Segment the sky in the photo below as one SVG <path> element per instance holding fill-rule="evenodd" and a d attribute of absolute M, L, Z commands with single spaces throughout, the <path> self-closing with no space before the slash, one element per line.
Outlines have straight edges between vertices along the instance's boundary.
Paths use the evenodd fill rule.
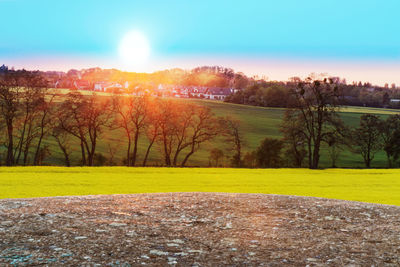
<path fill-rule="evenodd" d="M 266 76 L 271 80 L 285 80 L 293 76 L 303 77 L 312 72 L 345 77 L 349 83 L 354 80 L 370 81 L 375 84 L 394 83 L 400 85 L 400 1 L 396 0 L 283 0 L 277 1 L 261 0 L 257 1 L 215 0 L 190 1 L 186 0 L 153 1 L 133 0 L 67 0 L 0 0 L 0 63 L 19 68 L 50 70 L 66 70 L 74 68 L 98 67 L 147 72 L 174 67 L 189 68 L 204 65 L 222 65 L 250 75 Z M 124 62 L 117 49 L 127 32 L 139 31 L 148 39 L 150 54 L 146 62 L 134 68 Z"/>

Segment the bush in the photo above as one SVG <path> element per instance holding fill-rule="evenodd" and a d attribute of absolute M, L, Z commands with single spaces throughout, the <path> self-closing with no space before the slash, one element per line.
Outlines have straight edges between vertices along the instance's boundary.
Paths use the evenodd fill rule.
<path fill-rule="evenodd" d="M 256 152 L 257 164 L 259 167 L 268 168 L 273 168 L 280 167 L 282 166 L 282 162 L 280 154 L 283 147 L 283 143 L 281 140 L 270 138 L 265 138 L 257 149 Z"/>

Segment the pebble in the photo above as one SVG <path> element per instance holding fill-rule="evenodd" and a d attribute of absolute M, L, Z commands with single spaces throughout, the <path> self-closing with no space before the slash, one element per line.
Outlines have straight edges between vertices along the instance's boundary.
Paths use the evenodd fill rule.
<path fill-rule="evenodd" d="M 85 236 L 78 236 L 73 239 L 77 240 L 81 240 L 86 239 L 88 238 Z"/>
<path fill-rule="evenodd" d="M 184 241 L 180 239 L 175 239 L 170 242 L 181 244 L 184 244 Z"/>
<path fill-rule="evenodd" d="M 6 227 L 10 227 L 15 223 L 12 221 L 4 221 L 0 223 L 2 224 L 1 225 Z"/>
<path fill-rule="evenodd" d="M 182 252 L 178 252 L 173 254 L 176 256 L 187 256 L 188 254 L 189 253 Z"/>
<path fill-rule="evenodd" d="M 150 254 L 159 255 L 160 256 L 164 255 L 168 255 L 168 252 L 166 252 L 158 250 L 150 250 Z"/>
<path fill-rule="evenodd" d="M 126 235 L 131 237 L 136 236 L 137 236 L 137 233 L 134 231 L 130 231 L 126 233 Z"/>
<path fill-rule="evenodd" d="M 112 222 L 114 223 L 110 223 L 109 225 L 114 227 L 118 227 L 127 226 L 127 224 L 126 223 L 122 223 Z"/>
<path fill-rule="evenodd" d="M 189 253 L 203 253 L 203 251 L 201 250 L 188 250 Z"/>

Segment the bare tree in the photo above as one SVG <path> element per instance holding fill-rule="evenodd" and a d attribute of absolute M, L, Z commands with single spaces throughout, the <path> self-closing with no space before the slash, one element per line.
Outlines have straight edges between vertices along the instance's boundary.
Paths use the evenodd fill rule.
<path fill-rule="evenodd" d="M 305 158 L 308 152 L 305 149 L 305 144 L 310 141 L 304 133 L 304 125 L 300 124 L 297 120 L 298 116 L 295 110 L 290 109 L 285 112 L 283 123 L 282 122 L 280 130 L 283 134 L 283 140 L 285 144 L 286 149 L 285 150 L 286 157 L 288 161 L 288 166 L 302 167 Z"/>
<path fill-rule="evenodd" d="M 182 168 L 186 164 L 188 160 L 200 147 L 200 145 L 211 140 L 221 133 L 220 125 L 209 108 L 204 107 L 195 105 L 194 108 L 195 112 L 190 124 L 190 129 L 187 143 L 188 151 L 183 160 L 181 164 Z"/>
<path fill-rule="evenodd" d="M 19 141 L 16 147 L 14 141 L 16 134 L 15 130 L 20 118 L 24 117 L 23 114 L 25 114 L 24 127 L 32 130 L 35 109 L 31 107 L 34 106 L 38 99 L 42 98 L 44 94 L 42 93 L 47 84 L 41 75 L 37 72 L 30 72 L 24 70 L 20 71 L 8 71 L 0 75 L 0 115 L 5 123 L 7 131 L 7 139 L 6 144 L 7 150 L 6 165 L 10 166 L 16 163 L 15 159 L 17 150 L 19 155 L 18 160 L 20 157 L 20 152 L 25 151 L 24 162 L 26 163 L 30 145 L 33 137 L 30 133 L 28 138 L 25 138 L 25 132 L 21 135 L 19 135 Z"/>
<path fill-rule="evenodd" d="M 367 168 L 371 168 L 371 163 L 376 153 L 383 148 L 383 142 L 381 132 L 381 122 L 378 116 L 371 114 L 363 114 L 360 119 L 360 127 L 356 129 L 353 134 L 354 138 L 354 143 L 357 145 L 356 152 L 360 153 L 364 160 L 364 162 Z"/>
<path fill-rule="evenodd" d="M 158 102 L 160 111 L 159 116 L 159 135 L 158 142 L 162 153 L 164 158 L 165 165 L 170 166 L 172 165 L 171 155 L 173 151 L 174 145 L 176 142 L 175 135 L 176 131 L 176 127 L 179 114 L 177 110 L 177 102 L 169 99 Z"/>
<path fill-rule="evenodd" d="M 60 107 L 63 112 L 61 116 L 65 117 L 60 120 L 62 129 L 79 139 L 81 148 L 82 158 L 82 164 L 86 165 L 86 159 L 89 166 L 93 167 L 97 144 L 105 128 L 109 126 L 110 119 L 112 115 L 110 108 L 111 107 L 109 99 L 99 97 L 95 94 L 84 96 L 78 92 L 73 92 L 68 94 L 66 101 Z"/>
<path fill-rule="evenodd" d="M 220 162 L 222 158 L 223 160 L 224 154 L 222 150 L 217 148 L 213 148 L 210 152 L 209 158 L 210 164 L 210 166 L 214 166 L 216 167 L 220 166 Z"/>
<path fill-rule="evenodd" d="M 339 95 L 339 89 L 337 84 L 334 79 L 313 80 L 312 78 L 307 78 L 306 81 L 298 83 L 296 88 L 292 91 L 295 101 L 295 109 L 296 115 L 288 116 L 284 118 L 294 119 L 296 123 L 293 124 L 293 127 L 300 129 L 305 141 L 307 145 L 307 151 L 309 168 L 314 169 L 319 168 L 320 150 L 322 142 L 326 142 L 326 137 L 332 132 L 332 128 L 336 127 L 337 124 L 340 124 L 340 119 L 337 114 L 338 108 L 337 102 Z M 293 110 L 289 110 L 286 112 L 293 112 Z"/>
<path fill-rule="evenodd" d="M 128 142 L 127 155 L 127 166 L 135 166 L 137 160 L 138 148 L 138 144 L 140 136 L 145 129 L 147 124 L 147 120 L 148 108 L 150 101 L 149 97 L 145 95 L 146 96 L 128 96 L 130 97 L 122 96 L 118 96 L 114 98 L 113 102 L 113 106 L 114 110 L 117 114 L 115 121 L 115 126 L 124 130 Z"/>
<path fill-rule="evenodd" d="M 148 110 L 148 121 L 146 129 L 146 134 L 148 142 L 147 148 L 145 154 L 143 161 L 143 166 L 146 166 L 150 152 L 153 146 L 156 141 L 160 136 L 160 119 L 161 117 L 160 110 L 158 107 L 158 101 L 153 101 L 151 104 L 150 108 Z"/>
<path fill-rule="evenodd" d="M 51 95 L 48 100 L 44 99 L 38 107 L 39 112 L 39 121 L 37 127 L 38 135 L 38 139 L 36 147 L 36 150 L 34 158 L 34 165 L 38 165 L 39 163 L 39 155 L 40 153 L 43 140 L 49 133 L 52 127 L 51 122 L 55 119 L 52 115 L 54 114 L 52 114 L 54 107 L 54 103 L 55 95 Z"/>
<path fill-rule="evenodd" d="M 226 117 L 220 120 L 221 128 L 224 129 L 223 135 L 224 134 L 225 135 L 227 143 L 231 145 L 231 149 L 234 153 L 234 154 L 231 160 L 232 160 L 233 165 L 237 167 L 242 167 L 242 148 L 244 141 L 242 133 L 240 129 L 240 121 L 229 116 Z"/>
<path fill-rule="evenodd" d="M 70 139 L 71 135 L 62 128 L 58 126 L 55 126 L 52 130 L 50 134 L 56 141 L 58 145 L 64 156 L 66 166 L 70 168 L 71 164 L 70 156 L 72 152 L 71 140 Z"/>

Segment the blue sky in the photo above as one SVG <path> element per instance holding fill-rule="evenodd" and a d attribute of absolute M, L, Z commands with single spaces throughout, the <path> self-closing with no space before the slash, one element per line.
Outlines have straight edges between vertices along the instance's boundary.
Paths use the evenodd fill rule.
<path fill-rule="evenodd" d="M 396 0 L 327 0 L 233 1 L 222 0 L 216 1 L 177 1 L 173 0 L 165 1 L 85 0 L 54 1 L 48 0 L 0 0 L 0 16 L 2 23 L 0 30 L 0 60 L 11 65 L 45 68 L 47 60 L 49 67 L 68 68 L 72 66 L 75 60 L 79 66 L 99 64 L 105 67 L 118 67 L 117 52 L 118 43 L 125 33 L 133 29 L 143 32 L 150 41 L 152 56 L 152 67 L 168 67 L 175 63 L 178 67 L 214 63 L 229 64 L 256 73 L 256 66 L 262 66 L 262 59 L 269 62 L 260 70 L 266 71 L 276 63 L 282 64 L 290 64 L 294 71 L 302 64 L 314 64 L 317 72 L 333 69 L 330 61 L 337 65 L 348 63 L 353 67 L 376 63 L 388 67 L 393 66 L 397 69 L 400 61 L 400 22 L 398 14 L 400 9 L 400 1 Z"/>

